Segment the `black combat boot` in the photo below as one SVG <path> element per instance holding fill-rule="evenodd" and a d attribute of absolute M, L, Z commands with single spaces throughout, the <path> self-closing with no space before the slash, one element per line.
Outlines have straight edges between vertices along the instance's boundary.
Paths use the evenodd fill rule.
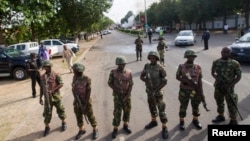
<path fill-rule="evenodd" d="M 97 130 L 93 130 L 93 138 L 92 136 L 93 140 L 94 140 L 98 138 L 98 130 L 96 129 Z"/>
<path fill-rule="evenodd" d="M 179 126 L 180 130 L 185 130 L 185 125 L 184 121 L 180 121 L 180 122 Z"/>
<path fill-rule="evenodd" d="M 162 137 L 163 139 L 167 139 L 168 137 L 168 132 L 167 128 L 163 128 L 162 131 Z"/>
<path fill-rule="evenodd" d="M 230 120 L 229 125 L 238 125 L 238 124 L 237 120 Z"/>
<path fill-rule="evenodd" d="M 220 122 L 225 121 L 225 117 L 221 115 L 219 115 L 214 119 L 211 121 L 215 123 L 217 122 Z"/>
<path fill-rule="evenodd" d="M 144 129 L 150 129 L 158 125 L 157 121 L 152 121 L 144 127 L 146 128 Z"/>
<path fill-rule="evenodd" d="M 50 128 L 51 127 L 45 127 L 44 136 L 47 136 L 49 134 Z"/>
<path fill-rule="evenodd" d="M 86 131 L 84 130 L 80 130 L 77 135 L 76 134 L 75 140 L 79 140 L 77 139 L 81 138 L 82 135 L 86 133 Z"/>
<path fill-rule="evenodd" d="M 114 129 L 112 133 L 112 137 L 113 139 L 117 137 L 118 133 L 118 129 Z"/>
<path fill-rule="evenodd" d="M 124 132 L 125 130 L 128 134 L 132 133 L 131 129 L 127 126 L 129 125 L 125 125 L 123 126 Z"/>
<path fill-rule="evenodd" d="M 193 120 L 192 122 L 197 128 L 198 129 L 202 129 L 202 127 L 201 123 L 197 120 Z"/>
<path fill-rule="evenodd" d="M 64 131 L 67 129 L 67 126 L 65 122 L 62 122 L 61 130 Z"/>

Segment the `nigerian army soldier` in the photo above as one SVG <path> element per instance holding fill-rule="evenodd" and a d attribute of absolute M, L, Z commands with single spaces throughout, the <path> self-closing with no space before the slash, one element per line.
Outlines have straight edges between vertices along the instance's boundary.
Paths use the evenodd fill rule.
<path fill-rule="evenodd" d="M 98 134 L 97 125 L 96 119 L 94 115 L 91 101 L 92 101 L 90 96 L 91 94 L 91 80 L 88 76 L 84 74 L 85 66 L 79 63 L 75 63 L 72 67 L 74 73 L 72 85 L 72 90 L 74 97 L 74 103 L 73 101 L 75 115 L 77 120 L 77 124 L 79 128 L 79 131 L 75 138 L 76 140 L 80 138 L 81 138 L 82 135 L 86 133 L 86 129 L 85 131 L 84 126 L 83 115 L 86 116 L 87 116 L 87 118 L 85 117 L 87 123 L 88 121 L 89 120 L 93 128 L 93 132 L 92 137 L 94 140 L 98 138 Z"/>
<path fill-rule="evenodd" d="M 132 132 L 128 125 L 130 119 L 131 105 L 131 93 L 133 84 L 132 73 L 131 75 L 131 70 L 127 69 L 125 66 L 127 62 L 125 57 L 124 56 L 120 56 L 116 58 L 116 62 L 117 68 L 111 70 L 110 74 L 109 75 L 108 85 L 112 88 L 113 92 L 114 107 L 113 114 L 114 115 L 113 119 L 113 123 L 112 123 L 114 127 L 112 134 L 112 138 L 116 138 L 116 137 L 118 133 L 118 126 L 120 125 L 122 110 L 123 112 L 123 117 L 122 119 L 124 123 L 123 124 L 123 128 L 125 132 L 129 134 Z"/>
<path fill-rule="evenodd" d="M 217 105 L 217 109 L 218 115 L 215 119 L 212 120 L 212 122 L 220 122 L 225 121 L 224 112 L 225 111 L 224 106 L 225 108 L 224 99 L 226 101 L 229 113 L 230 119 L 229 125 L 236 125 L 238 124 L 237 119 L 237 109 L 238 97 L 234 90 L 234 88 L 235 84 L 239 82 L 241 78 L 241 72 L 242 74 L 241 68 L 239 62 L 230 58 L 231 53 L 231 49 L 227 47 L 224 47 L 221 51 L 221 58 L 218 59 L 214 61 L 213 62 L 211 70 L 211 75 L 214 77 L 215 81 L 214 86 L 215 88 L 214 93 L 214 97 Z"/>
<path fill-rule="evenodd" d="M 49 133 L 50 129 L 49 124 L 51 121 L 52 116 L 52 112 L 53 106 L 55 106 L 57 114 L 62 121 L 61 131 L 65 131 L 67 126 L 66 125 L 65 119 L 66 119 L 65 109 L 62 103 L 62 97 L 60 94 L 60 88 L 64 87 L 63 86 L 63 82 L 61 76 L 57 73 L 52 70 L 52 68 L 53 64 L 49 61 L 47 60 L 42 62 L 42 67 L 45 71 L 45 72 L 41 77 L 41 81 L 40 100 L 40 104 L 43 105 L 44 105 L 44 112 L 43 112 L 45 127 L 44 136 L 47 136 Z M 44 103 L 42 98 L 44 95 Z"/>
<path fill-rule="evenodd" d="M 150 63 L 145 64 L 142 72 L 140 76 L 140 79 L 145 82 L 147 95 L 147 99 L 149 108 L 151 115 L 151 122 L 145 126 L 145 129 L 150 129 L 158 125 L 158 124 L 156 119 L 158 115 L 157 110 L 158 107 L 159 115 L 162 125 L 162 138 L 167 140 L 168 136 L 168 132 L 167 125 L 166 125 L 168 121 L 167 116 L 165 110 L 166 105 L 163 100 L 163 88 L 167 83 L 167 76 L 166 71 L 163 66 L 156 62 L 160 60 L 158 52 L 152 51 L 148 53 L 148 60 L 150 60 Z"/>
<path fill-rule="evenodd" d="M 180 64 L 178 67 L 176 74 L 176 79 L 181 82 L 180 83 L 179 95 L 178 97 L 180 104 L 179 110 L 179 114 L 180 122 L 179 127 L 181 130 L 185 130 L 184 118 L 186 117 L 186 112 L 189 102 L 190 99 L 191 101 L 192 110 L 193 118 L 192 122 L 196 127 L 198 129 L 202 129 L 202 126 L 198 119 L 199 113 L 199 106 L 201 102 L 201 98 L 204 98 L 203 94 L 202 79 L 202 72 L 201 68 L 199 64 L 195 64 L 194 61 L 197 56 L 193 50 L 186 50 L 184 54 L 184 58 L 188 59 L 187 60 L 184 64 Z"/>
<path fill-rule="evenodd" d="M 136 46 L 136 50 L 135 48 L 136 52 L 136 54 L 137 60 L 138 62 L 139 57 L 141 62 L 142 58 L 142 47 L 143 41 L 140 36 L 139 34 L 137 39 L 135 39 L 135 42 L 134 42 Z"/>
<path fill-rule="evenodd" d="M 164 67 L 165 66 L 164 62 L 165 63 L 164 59 L 165 49 L 169 49 L 168 48 L 165 42 L 163 37 L 159 37 L 159 41 L 157 46 L 157 50 L 159 54 L 160 59 L 159 57 L 160 65 L 161 63 Z"/>

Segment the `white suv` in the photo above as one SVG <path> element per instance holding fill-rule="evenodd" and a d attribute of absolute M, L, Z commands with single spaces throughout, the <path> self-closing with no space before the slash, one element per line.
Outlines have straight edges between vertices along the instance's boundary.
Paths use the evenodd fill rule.
<path fill-rule="evenodd" d="M 37 54 L 39 49 L 39 45 L 38 42 L 24 42 L 22 43 L 14 44 L 7 47 L 7 48 L 12 49 L 16 49 L 23 53 L 25 55 L 29 55 L 31 53 L 35 53 Z"/>
<path fill-rule="evenodd" d="M 58 49 L 58 53 L 52 55 L 51 57 L 58 56 L 62 56 L 63 52 L 63 48 L 64 50 L 63 46 L 65 45 L 75 53 L 79 51 L 79 45 L 75 43 L 66 43 L 59 39 L 48 39 L 44 40 L 41 40 L 46 47 L 47 48 L 57 47 Z"/>

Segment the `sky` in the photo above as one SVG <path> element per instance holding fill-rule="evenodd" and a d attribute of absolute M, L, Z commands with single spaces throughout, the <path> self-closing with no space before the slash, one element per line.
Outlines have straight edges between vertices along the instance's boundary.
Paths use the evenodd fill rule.
<path fill-rule="evenodd" d="M 145 7 L 145 3 L 146 1 L 146 5 L 147 9 L 153 2 L 157 2 L 160 0 L 113 0 L 113 4 L 111 8 L 107 11 L 109 12 L 104 14 L 111 19 L 116 23 L 120 23 L 120 20 L 125 17 L 128 12 L 131 11 L 132 11 L 134 15 L 137 15 L 140 11 L 144 11 Z"/>

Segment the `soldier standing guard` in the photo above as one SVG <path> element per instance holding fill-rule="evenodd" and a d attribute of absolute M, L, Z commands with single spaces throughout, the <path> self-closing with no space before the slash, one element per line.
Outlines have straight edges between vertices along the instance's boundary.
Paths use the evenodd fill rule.
<path fill-rule="evenodd" d="M 231 53 L 231 49 L 227 47 L 224 47 L 221 51 L 221 58 L 217 59 L 218 60 L 213 61 L 211 72 L 211 74 L 215 79 L 214 87 L 215 87 L 214 93 L 214 97 L 216 101 L 217 107 L 218 116 L 214 119 L 211 121 L 215 123 L 225 121 L 224 110 L 225 112 L 224 106 L 225 108 L 224 100 L 226 101 L 228 108 L 230 119 L 229 125 L 238 125 L 237 118 L 237 111 L 238 109 L 237 104 L 238 100 L 238 96 L 234 91 L 234 85 L 240 81 L 242 72 L 240 66 L 239 62 L 230 58 Z"/>
<path fill-rule="evenodd" d="M 185 130 L 184 118 L 186 117 L 186 112 L 188 105 L 190 99 L 191 101 L 192 109 L 193 119 L 192 123 L 198 128 L 196 129 L 202 129 L 202 125 L 200 123 L 198 119 L 199 113 L 199 106 L 201 102 L 202 95 L 203 97 L 202 78 L 202 73 L 200 65 L 196 64 L 194 64 L 194 60 L 197 56 L 193 50 L 186 50 L 184 54 L 184 58 L 187 58 L 187 60 L 184 64 L 180 64 L 177 70 L 176 75 L 176 79 L 180 81 L 180 85 L 179 96 L 178 98 L 180 103 L 179 114 L 180 122 L 179 127 L 181 130 Z"/>
<path fill-rule="evenodd" d="M 159 41 L 157 46 L 157 50 L 159 54 L 160 60 L 159 59 L 161 65 L 162 64 L 164 66 L 165 66 L 164 62 L 165 64 L 164 60 L 165 48 L 168 49 L 168 48 L 165 42 L 163 37 L 159 37 Z"/>
<path fill-rule="evenodd" d="M 40 59 L 36 58 L 36 54 L 35 53 L 31 53 L 30 56 L 30 60 L 28 62 L 28 71 L 30 75 L 31 80 L 32 94 L 33 98 L 37 97 L 36 96 L 36 82 L 37 82 L 41 90 L 41 85 L 40 74 L 39 70 L 41 66 L 41 64 Z"/>
<path fill-rule="evenodd" d="M 135 41 L 136 47 L 135 51 L 136 49 L 136 52 L 137 62 L 140 57 L 140 62 L 142 59 L 142 47 L 143 41 L 140 36 L 139 34 L 138 37 Z"/>
<path fill-rule="evenodd" d="M 114 129 L 112 133 L 112 138 L 116 138 L 116 137 L 118 133 L 118 127 L 120 124 L 122 111 L 123 109 L 123 123 L 124 121 L 123 127 L 124 131 L 128 133 L 128 134 L 132 133 L 131 129 L 129 128 L 128 123 L 130 118 L 131 106 L 131 94 L 133 83 L 132 75 L 130 70 L 126 68 L 125 67 L 125 66 L 127 62 L 125 57 L 123 56 L 116 58 L 116 65 L 118 65 L 119 66 L 115 69 L 111 70 L 110 74 L 109 75 L 108 85 L 112 88 L 113 92 L 114 101 L 114 105 L 113 116 L 114 114 L 113 123 Z"/>
<path fill-rule="evenodd" d="M 43 62 L 42 67 L 44 70 L 45 68 L 45 72 L 41 77 L 41 87 L 42 85 L 40 96 L 40 104 L 43 105 L 44 105 L 44 112 L 43 112 L 45 127 L 44 136 L 47 136 L 49 133 L 50 129 L 49 124 L 51 121 L 52 116 L 52 112 L 53 106 L 55 106 L 57 114 L 62 121 L 61 131 L 65 131 L 67 127 L 66 124 L 65 120 L 66 118 L 65 109 L 63 105 L 62 104 L 62 97 L 60 94 L 60 88 L 64 87 L 63 86 L 63 82 L 61 76 L 53 71 L 51 67 L 54 65 L 49 61 L 47 60 Z M 44 96 L 45 104 L 42 99 L 43 96 L 43 94 Z"/>
<path fill-rule="evenodd" d="M 148 53 L 148 60 L 150 60 L 150 63 L 145 64 L 144 68 L 141 74 L 140 79 L 145 82 L 147 95 L 148 104 L 152 119 L 150 123 L 145 126 L 145 129 L 150 129 L 158 125 L 156 118 L 158 116 L 157 109 L 158 108 L 160 119 L 162 123 L 162 138 L 167 140 L 168 136 L 168 132 L 167 125 L 166 125 L 168 121 L 167 116 L 165 110 L 166 105 L 163 100 L 163 92 L 162 88 L 167 84 L 167 76 L 166 71 L 162 65 L 160 65 L 156 62 L 160 60 L 158 52 L 152 51 Z"/>
<path fill-rule="evenodd" d="M 84 65 L 83 65 L 79 63 L 75 63 L 72 67 L 74 73 L 72 85 L 72 89 L 74 96 L 74 104 L 73 102 L 74 107 L 74 111 L 76 116 L 77 122 L 78 128 L 79 126 L 79 131 L 75 138 L 77 141 L 84 133 L 85 135 L 86 131 L 84 128 L 83 115 L 85 116 L 86 115 L 91 124 L 91 125 L 93 128 L 93 132 L 92 137 L 94 140 L 98 138 L 98 134 L 97 125 L 96 119 L 93 113 L 93 110 L 91 101 L 92 101 L 90 96 L 91 94 L 91 79 L 83 73 L 85 69 Z"/>

